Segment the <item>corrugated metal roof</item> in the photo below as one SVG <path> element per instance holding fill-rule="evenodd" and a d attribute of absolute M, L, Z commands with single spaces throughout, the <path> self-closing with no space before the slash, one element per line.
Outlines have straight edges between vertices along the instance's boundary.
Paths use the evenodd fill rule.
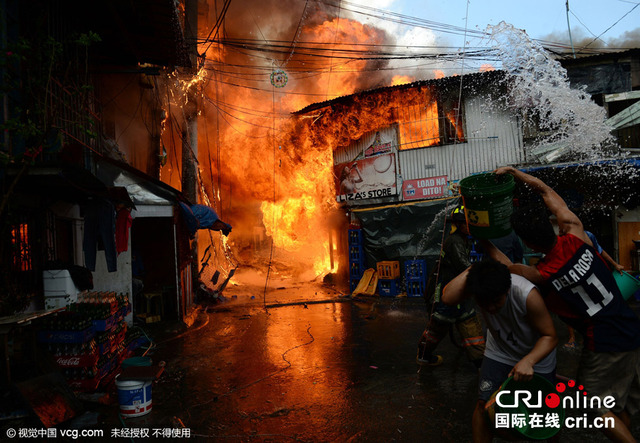
<path fill-rule="evenodd" d="M 383 87 L 363 91 L 325 101 L 312 104 L 298 111 L 291 113 L 294 115 L 301 115 L 339 103 L 345 104 L 354 97 L 380 93 L 382 92 L 414 88 L 427 85 L 442 87 L 450 86 L 454 84 L 459 84 L 461 76 L 453 76 L 439 79 L 421 80 L 406 84 Z M 495 81 L 505 77 L 505 72 L 501 70 L 493 70 L 495 71 L 478 72 L 466 74 L 462 76 L 463 81 L 473 80 L 475 86 L 479 82 Z"/>
<path fill-rule="evenodd" d="M 615 165 L 628 164 L 628 165 L 640 168 L 640 157 L 630 157 L 628 158 L 602 159 L 582 162 L 567 162 L 544 165 L 524 165 L 516 166 L 516 168 L 524 172 L 529 173 L 543 170 L 554 169 L 595 166 L 608 165 Z"/>
<path fill-rule="evenodd" d="M 582 64 L 586 62 L 590 64 L 600 60 L 614 59 L 616 60 L 627 57 L 640 56 L 640 48 L 631 48 L 633 49 L 617 50 L 608 50 L 602 49 L 600 53 L 594 54 L 583 54 L 577 53 L 575 59 L 572 53 L 554 54 L 563 66 L 578 65 Z"/>

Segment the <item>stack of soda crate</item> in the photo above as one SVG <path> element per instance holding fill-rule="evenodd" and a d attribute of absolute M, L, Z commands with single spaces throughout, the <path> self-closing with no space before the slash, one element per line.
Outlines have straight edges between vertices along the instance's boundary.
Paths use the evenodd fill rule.
<path fill-rule="evenodd" d="M 49 319 L 44 329 L 38 332 L 38 341 L 48 348 L 72 388 L 78 391 L 91 392 L 108 385 L 116 374 L 124 352 L 124 340 L 127 328 L 124 318 L 130 310 L 127 295 L 109 292 L 84 292 L 78 296 L 78 301 L 67 306 L 66 310 L 58 313 Z"/>
<path fill-rule="evenodd" d="M 385 296 L 396 297 L 401 291 L 400 270 L 399 261 L 381 261 L 377 263 L 378 287 L 378 291 L 381 296 Z"/>
<path fill-rule="evenodd" d="M 366 268 L 366 265 L 363 246 L 363 235 L 361 229 L 349 229 L 348 234 L 349 260 L 350 290 L 354 291 L 363 275 Z"/>
<path fill-rule="evenodd" d="M 406 292 L 408 297 L 421 297 L 424 293 L 426 285 L 427 275 L 427 270 L 426 261 L 421 259 L 414 260 L 408 260 L 404 262 Z"/>
<path fill-rule="evenodd" d="M 94 327 L 90 317 L 82 313 L 66 311 L 62 311 L 46 320 L 43 330 L 38 331 L 37 338 L 42 345 L 47 348 L 70 385 L 76 384 L 78 389 L 84 391 L 93 391 L 97 389 L 99 381 L 95 378 L 98 371 L 99 354 L 96 347 Z"/>

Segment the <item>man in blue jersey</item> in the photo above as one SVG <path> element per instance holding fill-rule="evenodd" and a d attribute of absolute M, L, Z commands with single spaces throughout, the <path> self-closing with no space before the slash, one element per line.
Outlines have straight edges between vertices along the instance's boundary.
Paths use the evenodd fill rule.
<path fill-rule="evenodd" d="M 510 266 L 510 271 L 520 275 L 544 289 L 546 306 L 566 323 L 582 334 L 584 343 L 577 376 L 578 381 L 591 396 L 605 397 L 612 396 L 616 404 L 610 409 L 602 407 L 595 411 L 601 416 L 614 418 L 615 428 L 601 430 L 613 441 L 635 441 L 629 430 L 631 416 L 640 410 L 640 320 L 623 298 L 615 282 L 612 271 L 594 247 L 586 233 L 580 220 L 553 189 L 537 178 L 511 167 L 496 169 L 495 174 L 510 174 L 542 197 L 545 205 L 556 218 L 561 236 L 555 234 L 547 213 L 539 205 L 534 208 L 517 208 L 512 217 L 513 228 L 527 246 L 535 251 L 545 254 L 542 260 L 534 266 L 515 264 Z M 508 264 L 505 257 L 495 247 L 487 251 L 492 257 Z"/>

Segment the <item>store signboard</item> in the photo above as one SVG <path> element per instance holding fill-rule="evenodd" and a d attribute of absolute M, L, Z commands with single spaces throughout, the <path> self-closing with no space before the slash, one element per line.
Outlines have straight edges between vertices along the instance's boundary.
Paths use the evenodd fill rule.
<path fill-rule="evenodd" d="M 447 180 L 448 176 L 437 176 L 435 177 L 431 177 L 418 179 L 404 180 L 402 188 L 403 196 L 403 200 L 411 200 L 437 198 L 446 196 L 448 192 Z"/>
<path fill-rule="evenodd" d="M 337 200 L 339 202 L 357 201 L 369 199 L 393 196 L 398 194 L 396 183 L 396 168 L 395 153 L 389 153 L 365 158 L 354 162 L 344 163 L 336 165 L 334 170 L 336 178 Z"/>

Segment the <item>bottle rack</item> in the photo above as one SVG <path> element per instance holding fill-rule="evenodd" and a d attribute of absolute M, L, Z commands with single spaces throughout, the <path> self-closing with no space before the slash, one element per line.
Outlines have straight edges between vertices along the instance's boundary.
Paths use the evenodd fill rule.
<path fill-rule="evenodd" d="M 78 296 L 78 301 L 67 306 L 65 311 L 61 311 L 47 319 L 42 329 L 37 332 L 37 341 L 49 351 L 72 389 L 85 392 L 92 392 L 109 384 L 114 377 L 123 358 L 126 354 L 124 342 L 127 330 L 127 325 L 124 319 L 131 309 L 127 295 L 108 292 L 85 292 Z"/>
<path fill-rule="evenodd" d="M 350 289 L 352 292 L 356 288 L 366 269 L 366 263 L 363 245 L 363 235 L 361 229 L 348 229 L 348 236 L 349 258 L 349 271 Z"/>
<path fill-rule="evenodd" d="M 398 295 L 401 291 L 401 283 L 400 279 L 378 279 L 378 292 L 380 296 L 390 297 L 394 297 Z"/>
<path fill-rule="evenodd" d="M 408 260 L 404 262 L 404 269 L 406 292 L 408 297 L 420 297 L 424 294 L 427 278 L 427 270 L 426 261 L 422 259 L 418 259 L 414 260 Z"/>

